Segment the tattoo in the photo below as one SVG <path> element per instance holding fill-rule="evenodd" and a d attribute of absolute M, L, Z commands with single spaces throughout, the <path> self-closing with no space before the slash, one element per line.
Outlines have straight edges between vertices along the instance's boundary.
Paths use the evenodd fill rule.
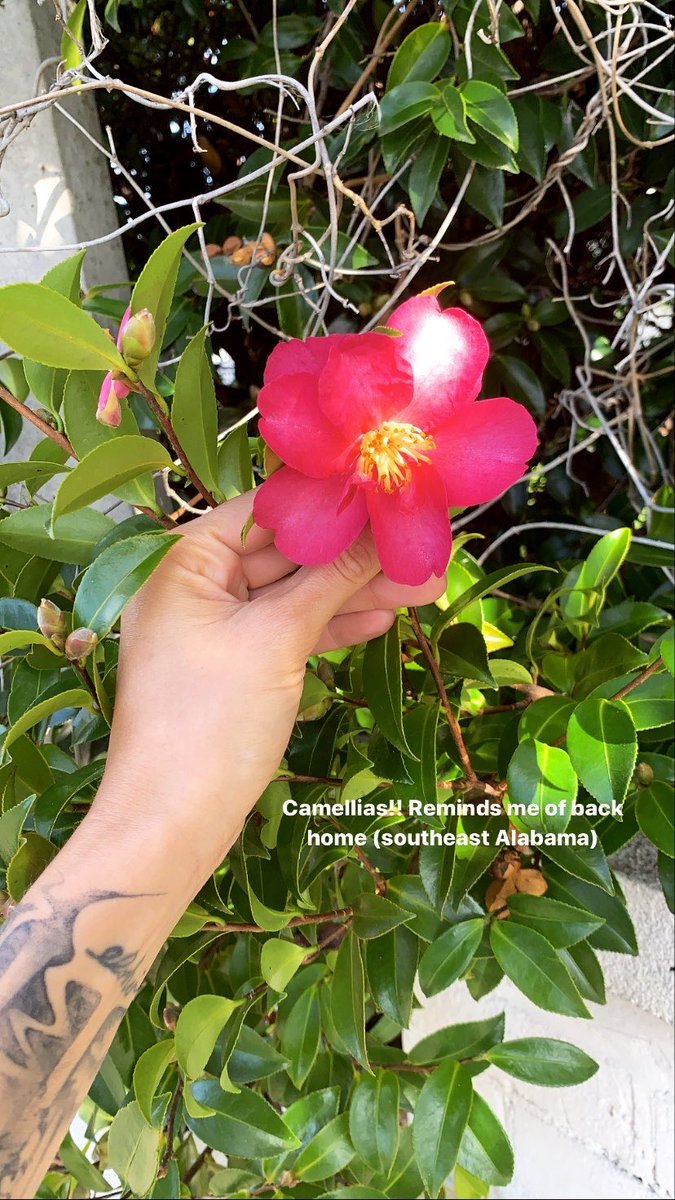
<path fill-rule="evenodd" d="M 118 934 L 126 923 L 129 901 L 140 897 L 113 892 L 91 893 L 78 898 L 76 904 L 58 897 L 56 886 L 36 886 L 29 902 L 20 903 L 0 933 L 0 1142 L 0 1200 L 28 1194 L 27 1185 L 37 1185 L 46 1156 L 57 1147 L 103 1059 L 122 1016 L 143 979 L 145 963 L 141 954 L 111 939 L 108 944 L 105 933 Z"/>

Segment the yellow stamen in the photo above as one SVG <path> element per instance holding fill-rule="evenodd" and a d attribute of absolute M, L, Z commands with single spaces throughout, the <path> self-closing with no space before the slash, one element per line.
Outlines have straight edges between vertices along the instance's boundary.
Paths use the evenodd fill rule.
<path fill-rule="evenodd" d="M 435 448 L 434 439 L 412 424 L 386 421 L 377 429 L 368 431 L 362 438 L 359 467 L 361 473 L 378 484 L 386 492 L 390 493 L 410 482 L 412 465 L 431 462 L 427 452 Z"/>

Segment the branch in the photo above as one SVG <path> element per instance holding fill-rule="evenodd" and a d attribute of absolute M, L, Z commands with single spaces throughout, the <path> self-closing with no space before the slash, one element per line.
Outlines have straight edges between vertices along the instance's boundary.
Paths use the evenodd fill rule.
<path fill-rule="evenodd" d="M 459 723 L 452 709 L 437 658 L 422 629 L 416 608 L 410 607 L 408 611 L 418 643 L 426 659 L 444 709 L 447 721 L 454 740 L 467 777 L 474 784 L 479 782 L 478 777 L 472 765 L 463 737 Z"/>
<path fill-rule="evenodd" d="M 612 701 L 620 700 L 629 694 L 654 674 L 664 664 L 661 656 L 660 656 L 640 674 L 611 697 Z"/>
<path fill-rule="evenodd" d="M 15 397 L 4 385 L 0 382 L 0 397 L 26 420 L 37 428 L 43 435 L 48 437 L 65 451 L 71 457 L 76 458 L 72 445 L 64 435 L 50 425 L 46 421 L 30 408 Z"/>
<path fill-rule="evenodd" d="M 301 926 L 321 924 L 352 918 L 353 912 L 352 907 L 345 907 L 329 912 L 315 914 L 299 915 L 290 919 L 286 928 L 293 928 Z M 223 934 L 239 932 L 262 933 L 271 932 L 256 924 L 248 923 L 232 923 L 224 924 L 210 923 L 201 927 L 205 931 L 219 932 Z"/>
<path fill-rule="evenodd" d="M 152 412 L 162 429 L 196 490 L 212 508 L 218 507 L 218 503 L 214 496 L 203 483 L 192 466 L 169 418 L 163 410 L 155 395 L 141 381 L 137 381 L 132 384 L 134 390 L 140 392 L 146 400 Z"/>

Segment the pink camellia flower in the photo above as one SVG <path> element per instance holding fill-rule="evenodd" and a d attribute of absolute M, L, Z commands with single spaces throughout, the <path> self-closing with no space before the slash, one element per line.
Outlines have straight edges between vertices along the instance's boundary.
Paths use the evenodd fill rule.
<path fill-rule="evenodd" d="M 370 521 L 382 569 L 393 582 L 415 586 L 445 571 L 450 555 L 452 538 L 448 508 L 479 504 L 496 498 L 520 478 L 538 443 L 535 423 L 525 408 L 507 397 L 476 401 L 490 349 L 480 323 L 459 308 L 442 310 L 435 295 L 423 294 L 407 301 L 393 312 L 389 325 L 402 336 L 379 333 L 336 335 L 278 344 L 269 358 L 259 399 L 261 435 L 285 464 L 260 486 L 255 495 L 254 514 L 257 525 L 274 530 L 276 547 L 294 563 L 315 564 L 330 562 L 351 544 Z"/>
<path fill-rule="evenodd" d="M 130 393 L 130 387 L 120 380 L 114 378 L 112 370 L 105 375 L 100 391 L 95 418 L 102 424 L 109 427 L 119 427 L 122 417 L 122 410 L 120 401 Z"/>

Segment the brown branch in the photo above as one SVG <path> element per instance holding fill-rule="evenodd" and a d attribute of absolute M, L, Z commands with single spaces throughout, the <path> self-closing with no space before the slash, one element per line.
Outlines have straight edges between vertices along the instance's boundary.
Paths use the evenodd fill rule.
<path fill-rule="evenodd" d="M 179 438 L 169 418 L 163 410 L 155 395 L 140 381 L 135 381 L 132 386 L 134 391 L 139 391 L 146 400 L 152 412 L 167 438 L 196 490 L 212 508 L 217 507 L 218 503 L 214 496 L 202 482 L 189 460 L 183 448 Z"/>
<path fill-rule="evenodd" d="M 416 608 L 410 607 L 408 611 L 418 643 L 426 659 L 444 709 L 447 721 L 454 740 L 467 777 L 473 783 L 479 783 L 478 777 L 472 765 L 463 737 L 460 726 L 451 706 L 443 679 L 438 660 L 423 631 Z"/>
<path fill-rule="evenodd" d="M 183 1182 L 188 1186 L 198 1172 L 211 1152 L 211 1148 L 209 1146 L 205 1146 L 183 1177 Z"/>
<path fill-rule="evenodd" d="M 299 915 L 290 919 L 286 928 L 293 928 L 301 926 L 322 924 L 350 918 L 354 913 L 351 907 L 345 907 L 334 911 L 316 914 Z M 224 934 L 236 932 L 265 933 L 271 932 L 256 924 L 248 923 L 234 923 L 222 924 L 212 923 L 202 926 L 202 931 L 214 931 Z"/>
<path fill-rule="evenodd" d="M 34 411 L 15 397 L 5 386 L 0 383 L 0 397 L 26 420 L 31 423 L 45 436 L 49 437 L 54 443 L 58 445 L 70 456 L 76 458 L 72 445 L 64 435 L 50 425 Z"/>
<path fill-rule="evenodd" d="M 638 676 L 627 684 L 610 698 L 614 701 L 622 699 L 629 694 L 654 674 L 663 664 L 663 660 L 660 656 L 651 664 Z"/>
<path fill-rule="evenodd" d="M 183 1082 L 181 1079 L 177 1085 L 172 1099 L 165 1127 L 167 1143 L 161 1162 L 161 1167 L 166 1169 L 173 1157 L 173 1147 L 175 1124 L 179 1105 L 183 1090 Z"/>
<path fill-rule="evenodd" d="M 347 111 L 353 102 L 358 96 L 364 84 L 375 71 L 379 63 L 384 56 L 389 46 L 396 36 L 399 30 L 417 6 L 420 0 L 411 0 L 407 8 L 386 31 L 384 23 L 377 40 L 373 52 L 365 68 L 338 110 L 335 116 L 339 116 Z M 393 9 L 392 14 L 397 10 Z"/>

